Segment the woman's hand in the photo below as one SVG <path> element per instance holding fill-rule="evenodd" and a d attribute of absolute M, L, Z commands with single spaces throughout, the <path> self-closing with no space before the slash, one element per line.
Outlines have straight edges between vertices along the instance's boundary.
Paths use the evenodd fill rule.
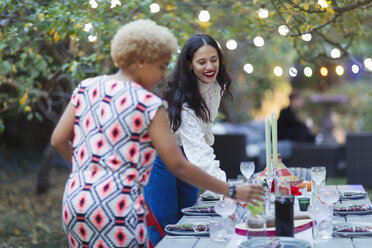
<path fill-rule="evenodd" d="M 265 192 L 263 187 L 259 185 L 253 184 L 246 184 L 242 185 L 237 185 L 236 188 L 236 196 L 235 194 L 236 199 L 246 202 L 248 202 L 252 204 L 252 205 L 259 206 L 256 201 L 264 201 L 264 198 Z"/>

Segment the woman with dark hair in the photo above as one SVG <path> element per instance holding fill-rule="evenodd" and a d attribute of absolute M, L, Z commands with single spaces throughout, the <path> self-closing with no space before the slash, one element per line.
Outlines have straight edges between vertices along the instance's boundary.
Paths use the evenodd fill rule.
<path fill-rule="evenodd" d="M 216 178 L 226 181 L 226 173 L 220 169 L 220 162 L 216 160 L 212 145 L 215 139 L 210 129 L 217 115 L 222 95 L 226 92 L 231 96 L 229 90 L 231 79 L 226 69 L 226 65 L 222 52 L 217 43 L 212 37 L 206 34 L 195 34 L 187 41 L 182 50 L 175 68 L 168 80 L 164 92 L 164 98 L 168 103 L 168 114 L 172 130 L 177 143 L 189 161 Z M 182 216 L 181 209 L 192 206 L 197 200 L 198 188 L 186 183 L 172 175 L 166 167 L 159 155 L 155 160 L 148 184 L 144 189 L 145 200 L 150 206 L 162 227 L 168 224 L 175 224 Z M 152 242 L 157 243 L 161 238 L 159 234 L 150 227 L 149 236 Z M 211 191 L 207 191 L 203 194 L 216 196 Z"/>

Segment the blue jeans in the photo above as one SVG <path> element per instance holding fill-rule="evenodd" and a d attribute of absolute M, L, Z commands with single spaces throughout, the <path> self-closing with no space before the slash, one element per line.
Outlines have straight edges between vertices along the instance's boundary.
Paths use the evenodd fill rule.
<path fill-rule="evenodd" d="M 150 176 L 148 184 L 143 189 L 145 200 L 150 207 L 163 229 L 168 224 L 176 224 L 183 215 L 180 209 L 191 206 L 197 201 L 198 193 L 198 188 L 182 181 L 174 176 L 167 168 L 161 158 L 157 154 Z M 154 246 L 159 242 L 162 238 L 155 226 L 148 227 L 148 236 Z"/>

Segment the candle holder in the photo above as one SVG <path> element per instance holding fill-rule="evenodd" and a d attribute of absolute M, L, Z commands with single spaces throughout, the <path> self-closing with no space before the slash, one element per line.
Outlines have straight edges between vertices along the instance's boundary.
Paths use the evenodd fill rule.
<path fill-rule="evenodd" d="M 266 215 L 269 215 L 271 211 L 271 194 L 273 183 L 273 181 L 277 174 L 277 170 L 272 166 L 271 167 L 271 171 L 270 172 L 267 167 L 266 169 L 267 169 L 265 173 L 265 178 L 267 186 L 266 193 L 265 197 L 266 199 L 265 209 Z"/>

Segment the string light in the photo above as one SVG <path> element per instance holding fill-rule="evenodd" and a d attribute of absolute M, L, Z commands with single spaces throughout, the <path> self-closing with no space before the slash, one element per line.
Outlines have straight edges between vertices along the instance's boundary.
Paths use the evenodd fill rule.
<path fill-rule="evenodd" d="M 275 76 L 279 77 L 283 75 L 283 71 L 282 67 L 278 66 L 277 66 L 275 67 L 274 67 L 273 71 Z"/>
<path fill-rule="evenodd" d="M 334 58 L 340 58 L 341 54 L 340 50 L 337 48 L 333 48 L 331 51 L 331 57 Z"/>
<path fill-rule="evenodd" d="M 289 33 L 289 30 L 287 26 L 285 25 L 281 25 L 280 27 L 279 25 L 278 31 L 280 35 L 285 36 Z"/>
<path fill-rule="evenodd" d="M 208 10 L 205 7 L 200 11 L 199 16 L 199 20 L 202 22 L 208 22 L 210 19 L 210 15 Z"/>
<path fill-rule="evenodd" d="M 85 23 L 83 30 L 86 32 L 88 32 L 93 28 L 92 23 L 87 23 L 86 25 Z"/>
<path fill-rule="evenodd" d="M 320 74 L 325 77 L 328 75 L 328 69 L 325 67 L 321 67 L 320 70 Z"/>
<path fill-rule="evenodd" d="M 364 66 L 365 66 L 367 70 L 372 71 L 372 59 L 370 58 L 366 58 L 364 61 Z"/>
<path fill-rule="evenodd" d="M 150 7 L 150 12 L 153 13 L 158 13 L 160 10 L 160 6 L 156 3 L 152 3 L 151 5 L 150 3 L 149 9 Z"/>
<path fill-rule="evenodd" d="M 249 63 L 246 63 L 243 68 L 246 73 L 249 74 L 253 73 L 254 69 L 253 65 Z"/>
<path fill-rule="evenodd" d="M 98 3 L 94 0 L 90 0 L 89 3 L 92 9 L 93 8 L 94 9 L 98 7 Z"/>
<path fill-rule="evenodd" d="M 253 42 L 256 47 L 260 47 L 264 46 L 264 39 L 260 36 L 258 36 L 254 38 L 253 41 Z"/>
<path fill-rule="evenodd" d="M 115 8 L 117 5 L 120 6 L 121 6 L 121 2 L 118 0 L 111 0 L 111 8 Z"/>
<path fill-rule="evenodd" d="M 355 64 L 354 63 L 351 67 L 351 71 L 355 74 L 357 74 L 360 70 L 359 66 Z"/>
<path fill-rule="evenodd" d="M 318 5 L 319 5 L 323 8 L 327 8 L 328 7 L 328 3 L 324 0 L 318 0 Z"/>
<path fill-rule="evenodd" d="M 235 50 L 237 47 L 237 42 L 235 40 L 231 39 L 227 41 L 226 44 L 227 49 L 231 50 Z"/>
<path fill-rule="evenodd" d="M 306 66 L 304 69 L 304 75 L 307 77 L 311 77 L 313 73 L 313 71 L 310 67 Z"/>
<path fill-rule="evenodd" d="M 305 33 L 307 34 L 303 34 L 302 37 L 303 40 L 308 42 L 309 41 L 312 39 L 312 35 L 309 33 Z"/>
<path fill-rule="evenodd" d="M 336 74 L 340 76 L 342 76 L 344 73 L 344 69 L 341 65 L 337 65 L 335 69 Z"/>
<path fill-rule="evenodd" d="M 89 35 L 88 38 L 89 42 L 95 42 L 97 40 L 97 36 L 95 35 Z"/>
<path fill-rule="evenodd" d="M 297 75 L 297 69 L 294 67 L 290 67 L 288 71 L 289 75 L 292 77 L 296 77 Z"/>
<path fill-rule="evenodd" d="M 267 9 L 265 8 L 260 8 L 257 12 L 259 18 L 264 19 L 268 18 L 269 13 Z"/>

